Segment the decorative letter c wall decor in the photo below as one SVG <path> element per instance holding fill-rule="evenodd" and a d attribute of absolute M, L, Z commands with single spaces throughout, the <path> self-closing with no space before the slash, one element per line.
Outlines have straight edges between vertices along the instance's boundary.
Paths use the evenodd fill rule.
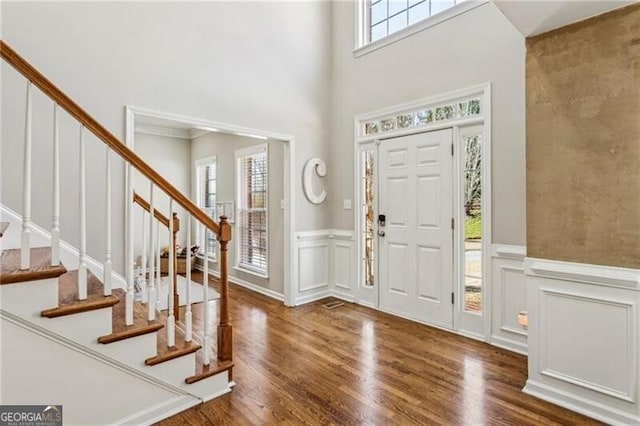
<path fill-rule="evenodd" d="M 326 198 L 327 194 L 324 188 L 319 195 L 313 194 L 313 189 L 312 180 L 314 171 L 318 176 L 322 177 L 326 176 L 326 163 L 320 158 L 315 157 L 308 160 L 304 166 L 303 175 L 303 186 L 304 192 L 308 200 L 314 204 L 321 204 Z"/>

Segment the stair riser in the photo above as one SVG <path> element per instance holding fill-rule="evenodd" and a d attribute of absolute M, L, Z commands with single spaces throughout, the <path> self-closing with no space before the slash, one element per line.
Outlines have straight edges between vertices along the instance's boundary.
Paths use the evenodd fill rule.
<path fill-rule="evenodd" d="M 185 378 L 195 374 L 195 370 L 196 356 L 194 352 L 175 359 L 171 360 L 152 366 L 145 366 L 143 370 L 146 374 L 152 375 L 173 385 L 180 386 L 184 383 Z"/>
<path fill-rule="evenodd" d="M 48 318 L 40 317 L 38 324 L 61 335 L 84 345 L 88 345 L 96 342 L 98 336 L 111 333 L 112 329 L 112 308 L 104 308 L 102 309 L 53 318 Z"/>
<path fill-rule="evenodd" d="M 4 310 L 28 319 L 36 318 L 40 318 L 40 312 L 44 309 L 54 307 L 58 305 L 58 278 L 40 280 L 13 284 L 8 284 L 0 286 L 0 305 Z"/>
<path fill-rule="evenodd" d="M 224 371 L 216 375 L 207 378 L 192 384 L 182 383 L 181 387 L 194 395 L 198 396 L 206 402 L 231 391 L 229 384 L 229 375 L 228 371 Z"/>
<path fill-rule="evenodd" d="M 155 332 L 143 335 L 134 337 L 120 341 L 107 344 L 101 344 L 96 342 L 92 348 L 118 360 L 128 365 L 140 369 L 141 361 L 152 356 L 156 355 L 157 347 L 157 336 Z"/>

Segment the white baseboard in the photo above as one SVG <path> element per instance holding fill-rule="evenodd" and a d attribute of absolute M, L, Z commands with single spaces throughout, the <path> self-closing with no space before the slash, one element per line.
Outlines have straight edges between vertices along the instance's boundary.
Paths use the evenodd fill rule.
<path fill-rule="evenodd" d="M 297 297 L 294 302 L 295 306 L 298 306 L 306 304 L 332 296 L 331 290 L 327 289 L 309 295 L 301 296 Z"/>
<path fill-rule="evenodd" d="M 528 349 L 526 344 L 509 339 L 501 338 L 503 337 L 493 335 L 490 339 L 490 344 L 494 346 L 524 355 L 528 355 Z"/>
<path fill-rule="evenodd" d="M 331 290 L 331 296 L 351 303 L 355 303 L 355 299 L 354 295 L 335 289 Z"/>
<path fill-rule="evenodd" d="M 171 401 L 154 406 L 134 414 L 118 420 L 109 425 L 147 425 L 154 424 L 158 422 L 202 403 L 200 399 L 189 395 L 177 397 Z"/>
<path fill-rule="evenodd" d="M 235 285 L 243 287 L 261 294 L 279 301 L 284 301 L 284 296 L 283 294 L 267 288 L 249 282 L 233 276 L 229 276 L 229 283 Z M 218 271 L 213 270 L 209 270 L 209 275 L 217 279 L 220 279 L 220 275 Z M 204 271 L 201 265 L 197 264 L 195 268 L 200 271 Z"/>
<path fill-rule="evenodd" d="M 548 386 L 542 383 L 529 379 L 523 389 L 524 394 L 525 393 L 585 415 L 612 425 L 621 425 L 640 424 L 640 417 L 634 416 L 606 405 L 597 403 L 592 400 L 583 398 L 573 393 L 565 392 L 555 387 Z"/>
<path fill-rule="evenodd" d="M 79 256 L 79 251 L 67 242 L 61 240 L 60 245 L 60 258 L 63 264 L 69 269 L 76 269 Z M 31 227 L 32 247 L 44 246 L 50 245 L 51 237 L 51 233 L 36 224 L 31 223 Z M 11 222 L 11 226 L 20 229 L 22 220 L 21 216 L 14 211 L 3 205 L 0 205 L 0 211 L 3 217 Z M 99 278 L 103 277 L 104 272 L 104 268 L 103 264 L 90 256 L 86 256 L 85 260 L 90 271 Z M 112 270 L 112 288 L 126 288 L 126 281 L 124 277 L 116 272 Z M 13 245 L 19 248 L 19 243 Z"/>

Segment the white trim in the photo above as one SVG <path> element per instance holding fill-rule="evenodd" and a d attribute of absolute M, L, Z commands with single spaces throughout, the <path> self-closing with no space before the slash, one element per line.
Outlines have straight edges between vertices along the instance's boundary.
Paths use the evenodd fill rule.
<path fill-rule="evenodd" d="M 331 290 L 327 289 L 319 292 L 313 293 L 314 294 L 300 296 L 295 299 L 295 306 L 298 306 L 306 304 L 330 297 L 333 295 Z"/>
<path fill-rule="evenodd" d="M 611 425 L 627 425 L 640 423 L 640 416 L 632 415 L 609 405 L 603 404 L 560 389 L 529 378 L 525 386 L 522 391 L 525 393 L 595 419 Z"/>
<path fill-rule="evenodd" d="M 586 264 L 568 262 L 553 260 L 530 258 L 524 259 L 525 274 L 529 276 L 533 276 L 605 286 L 610 287 L 624 288 L 629 290 L 640 291 L 640 270 L 636 269 Z"/>
<path fill-rule="evenodd" d="M 369 22 L 366 4 L 366 1 L 358 0 L 356 3 L 356 45 L 353 54 L 356 59 L 381 48 L 399 41 L 424 30 L 433 27 L 472 10 L 489 2 L 488 0 L 474 1 L 471 0 L 460 3 L 452 7 L 406 27 L 399 31 L 375 41 L 375 42 L 368 43 Z"/>
<path fill-rule="evenodd" d="M 135 132 L 140 134 L 144 134 L 154 136 L 159 136 L 172 138 L 179 139 L 191 140 L 192 136 L 191 132 L 187 129 L 176 128 L 172 127 L 168 127 L 146 123 L 141 123 L 136 126 Z"/>
<path fill-rule="evenodd" d="M 323 230 L 303 231 L 297 232 L 295 236 L 297 241 L 311 241 L 321 239 L 330 239 L 354 241 L 354 232 L 349 230 L 333 229 L 321 229 Z"/>
<path fill-rule="evenodd" d="M 341 291 L 337 289 L 332 289 L 330 292 L 330 296 L 351 303 L 355 303 L 355 297 L 353 294 L 346 292 Z"/>
<path fill-rule="evenodd" d="M 228 278 L 230 284 L 237 285 L 256 292 L 279 301 L 284 302 L 284 294 L 268 288 L 263 287 L 231 275 Z M 220 275 L 218 271 L 215 271 L 209 268 L 209 275 L 219 279 Z M 197 264 L 196 267 L 197 270 L 203 271 L 202 266 Z"/>
<path fill-rule="evenodd" d="M 168 401 L 163 402 L 133 414 L 117 420 L 108 425 L 148 425 L 156 423 L 202 403 L 201 399 L 191 396 L 181 396 Z"/>
<path fill-rule="evenodd" d="M 76 263 L 79 256 L 79 251 L 67 242 L 60 240 L 60 255 L 62 263 L 71 268 L 75 268 Z M 37 238 L 41 238 L 46 241 L 51 241 L 51 233 L 33 222 L 31 222 L 30 227 L 32 234 L 32 243 L 37 244 Z M 104 265 L 90 256 L 86 255 L 84 259 L 86 265 L 93 274 L 99 277 L 104 277 Z M 20 215 L 4 205 L 0 204 L 0 209 L 2 216 L 6 216 L 12 223 L 19 224 L 22 220 Z M 127 285 L 124 277 L 118 273 L 112 270 L 111 275 L 113 288 L 117 288 L 126 289 Z M 3 245 L 3 249 L 7 249 L 5 240 Z M 73 261 L 63 261 L 67 259 L 73 259 Z"/>
<path fill-rule="evenodd" d="M 132 150 L 135 145 L 135 116 L 143 116 L 192 124 L 195 127 L 214 129 L 219 132 L 250 134 L 263 136 L 273 141 L 285 142 L 285 162 L 284 167 L 285 171 L 284 200 L 285 204 L 284 217 L 284 283 L 285 305 L 294 306 L 294 293 L 293 289 L 297 287 L 297 273 L 292 266 L 292 260 L 295 253 L 294 242 L 296 227 L 296 213 L 294 199 L 296 193 L 297 183 L 296 174 L 295 137 L 292 135 L 223 123 L 164 112 L 128 105 L 125 109 L 125 142 Z M 131 204 L 125 194 L 125 231 L 131 217 Z M 127 179 L 124 184 L 129 184 Z"/>
<path fill-rule="evenodd" d="M 491 252 L 492 257 L 497 258 L 513 259 L 514 260 L 523 261 L 526 256 L 526 246 L 509 245 L 501 244 L 493 244 Z"/>
<path fill-rule="evenodd" d="M 261 294 L 276 300 L 283 302 L 284 300 L 284 294 L 249 282 L 233 276 L 230 276 L 229 279 L 230 283 L 238 286 L 243 287 Z"/>
<path fill-rule="evenodd" d="M 305 231 L 297 232 L 295 235 L 296 240 L 300 242 L 303 241 L 310 241 L 329 238 L 330 231 L 325 229 L 321 230 Z"/>
<path fill-rule="evenodd" d="M 502 337 L 493 335 L 489 343 L 494 346 L 517 353 L 527 356 L 528 354 L 528 349 L 527 345 L 510 339 L 506 339 Z"/>
<path fill-rule="evenodd" d="M 265 279 L 269 279 L 269 275 L 264 273 L 261 271 L 252 269 L 251 265 L 241 264 L 237 264 L 233 266 L 234 270 L 247 274 L 253 275 L 257 277 Z"/>

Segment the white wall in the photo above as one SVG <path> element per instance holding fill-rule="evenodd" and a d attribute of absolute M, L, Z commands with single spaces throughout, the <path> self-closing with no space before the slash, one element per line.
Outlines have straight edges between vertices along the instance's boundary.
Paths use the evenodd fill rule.
<path fill-rule="evenodd" d="M 267 142 L 263 140 L 222 133 L 209 133 L 191 141 L 191 163 L 193 167 L 196 160 L 213 156 L 217 156 L 217 198 L 219 202 L 230 201 L 236 201 L 235 156 L 235 151 L 239 149 L 260 144 L 268 143 L 268 260 L 269 278 L 265 279 L 254 275 L 245 273 L 235 268 L 237 257 L 237 228 L 232 224 L 232 239 L 229 245 L 229 258 L 230 276 L 263 287 L 278 293 L 284 293 L 284 211 L 280 209 L 280 201 L 284 199 L 284 142 L 274 141 Z M 211 265 L 215 271 L 219 271 L 219 265 L 216 263 Z M 196 194 L 192 191 L 191 198 L 195 200 Z M 195 181 L 192 179 L 192 186 L 195 190 Z"/>
<path fill-rule="evenodd" d="M 312 156 L 328 157 L 330 136 L 328 123 L 331 23 L 331 2 L 178 2 L 172 3 L 18 2 L 2 4 L 2 39 L 12 46 L 116 135 L 124 138 L 124 105 L 133 105 L 194 117 L 294 135 L 296 153 L 295 176 L 300 176 L 304 161 Z M 21 159 L 24 108 L 24 87 L 14 71 L 2 64 L 2 202 L 21 212 Z M 45 227 L 50 221 L 50 195 L 51 107 L 44 103 L 34 115 L 36 163 L 34 167 L 34 220 Z M 62 153 L 64 157 L 62 238 L 78 246 L 76 181 L 77 127 L 64 124 Z M 104 240 L 102 229 L 104 204 L 100 189 L 103 185 L 103 145 L 92 139 L 88 144 L 90 158 L 95 164 L 88 173 L 90 194 L 88 211 L 92 227 L 99 231 L 89 233 L 88 254 L 102 259 Z M 123 272 L 122 248 L 124 244 L 123 165 L 117 161 L 114 165 L 114 269 Z M 295 204 L 298 231 L 325 228 L 329 225 L 328 204 L 313 206 L 303 197 L 301 185 L 296 185 Z"/>
<path fill-rule="evenodd" d="M 353 119 L 355 115 L 488 82 L 493 84 L 492 102 L 493 192 L 493 243 L 525 245 L 525 138 L 524 69 L 525 53 L 524 38 L 493 4 L 487 4 L 409 37 L 355 59 L 355 8 L 353 2 L 335 2 L 333 10 L 332 115 L 332 134 L 329 201 L 332 208 L 332 228 L 352 230 L 355 210 L 343 210 L 342 200 L 346 198 L 354 199 L 353 186 L 354 173 L 353 166 Z"/>
<path fill-rule="evenodd" d="M 191 189 L 190 174 L 191 155 L 190 140 L 161 136 L 135 133 L 135 150 L 138 155 L 178 189 L 185 194 L 189 194 Z M 134 240 L 134 255 L 137 256 L 142 253 L 142 208 L 137 205 L 134 209 L 134 228 L 136 233 Z M 147 178 L 136 172 L 134 176 L 134 191 L 149 201 L 150 197 L 150 186 Z M 164 216 L 169 216 L 169 197 L 156 188 L 154 192 L 154 205 Z M 160 225 L 160 247 L 169 245 L 169 234 L 167 228 Z M 174 211 L 178 213 L 181 224 L 186 223 L 186 216 L 184 210 L 174 202 Z M 183 247 L 186 243 L 186 232 L 178 232 L 178 243 Z M 149 217 L 147 212 L 146 217 L 146 226 L 149 227 Z M 147 228 L 145 235 L 149 236 Z"/>

